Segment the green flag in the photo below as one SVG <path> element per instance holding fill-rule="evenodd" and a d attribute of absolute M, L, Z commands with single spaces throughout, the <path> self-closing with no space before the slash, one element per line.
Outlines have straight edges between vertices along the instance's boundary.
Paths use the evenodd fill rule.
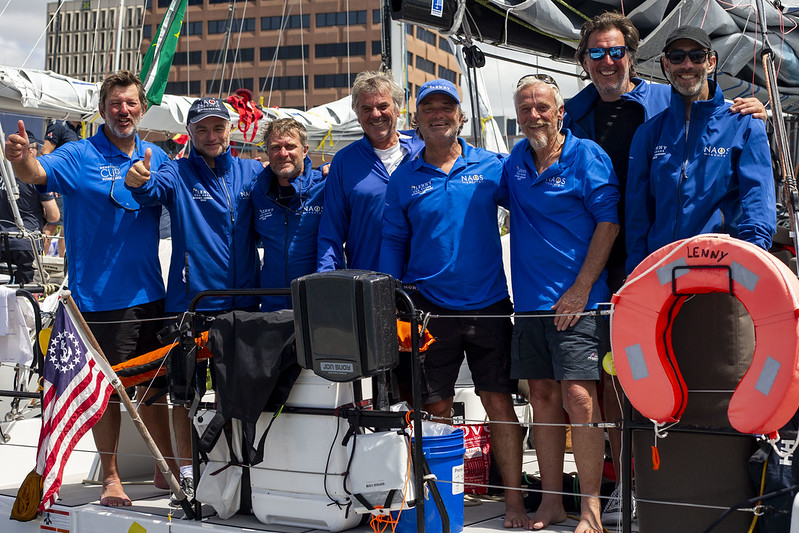
<path fill-rule="evenodd" d="M 187 0 L 172 0 L 158 29 L 156 37 L 149 48 L 144 58 L 140 78 L 144 85 L 149 105 L 159 105 L 162 100 L 176 48 L 181 27 L 187 4 Z"/>

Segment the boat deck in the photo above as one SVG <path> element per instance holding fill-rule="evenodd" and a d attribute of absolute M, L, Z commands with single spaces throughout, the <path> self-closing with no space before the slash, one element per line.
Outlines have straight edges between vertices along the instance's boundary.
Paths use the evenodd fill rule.
<path fill-rule="evenodd" d="M 0 531 L 7 533 L 29 533 L 47 531 L 56 531 L 60 533 L 92 533 L 121 532 L 174 533 L 200 531 L 206 532 L 253 531 L 288 533 L 315 533 L 321 530 L 299 527 L 262 524 L 255 516 L 238 514 L 225 521 L 217 517 L 211 508 L 203 506 L 203 521 L 182 520 L 183 511 L 169 506 L 169 491 L 156 489 L 150 481 L 128 482 L 124 488 L 133 501 L 133 506 L 122 508 L 107 508 L 99 505 L 100 486 L 95 483 L 82 483 L 78 480 L 63 484 L 59 500 L 50 514 L 46 514 L 31 522 L 21 523 L 7 519 L 16 494 L 16 487 L 6 487 L 0 490 Z M 492 531 L 507 531 L 503 525 L 504 504 L 501 499 L 489 496 L 475 496 L 467 495 L 464 512 L 464 531 L 471 533 L 480 533 Z M 569 521 L 540 530 L 544 533 L 556 533 L 571 532 L 578 523 L 570 518 Z M 538 473 L 534 450 L 528 450 L 525 454 L 524 471 L 531 473 Z M 367 521 L 349 531 L 355 533 L 373 532 Z M 571 454 L 567 454 L 566 471 L 575 470 Z M 604 524 L 608 531 L 621 531 L 621 524 Z M 134 528 L 137 523 L 142 529 Z M 635 524 L 632 531 L 637 532 Z"/>

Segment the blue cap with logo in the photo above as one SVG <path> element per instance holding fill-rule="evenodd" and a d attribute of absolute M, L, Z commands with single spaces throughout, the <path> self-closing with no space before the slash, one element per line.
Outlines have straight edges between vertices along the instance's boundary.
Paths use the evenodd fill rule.
<path fill-rule="evenodd" d="M 230 114 L 223 100 L 216 98 L 204 97 L 196 100 L 192 103 L 187 116 L 187 126 L 198 122 L 209 117 L 217 117 L 230 120 Z"/>
<path fill-rule="evenodd" d="M 433 94 L 445 94 L 451 97 L 459 104 L 461 103 L 457 88 L 455 86 L 452 82 L 444 79 L 436 79 L 424 83 L 420 88 L 417 96 L 416 105 L 419 106 L 423 99 Z"/>

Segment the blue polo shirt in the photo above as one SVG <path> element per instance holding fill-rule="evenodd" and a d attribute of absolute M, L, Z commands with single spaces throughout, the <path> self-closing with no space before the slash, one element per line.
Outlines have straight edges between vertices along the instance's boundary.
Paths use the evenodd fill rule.
<path fill-rule="evenodd" d="M 406 283 L 414 283 L 425 298 L 443 307 L 455 310 L 481 309 L 508 297 L 507 286 L 503 270 L 501 245 L 497 219 L 497 205 L 505 200 L 500 184 L 502 173 L 502 156 L 467 144 L 463 139 L 458 139 L 463 151 L 448 174 L 423 160 L 424 150 L 411 161 L 401 166 L 393 173 L 387 187 L 383 229 L 383 241 L 380 253 L 380 270 Z"/>
<path fill-rule="evenodd" d="M 91 138 L 65 144 L 52 153 L 38 158 L 47 175 L 47 184 L 38 188 L 50 192 L 58 192 L 63 195 L 66 246 L 69 256 L 67 264 L 69 287 L 80 311 L 104 311 L 121 309 L 154 301 L 164 298 L 164 290 L 158 253 L 160 207 L 139 208 L 123 184 L 127 171 L 134 162 L 144 158 L 146 148 L 152 149 L 151 166 L 157 168 L 169 159 L 157 145 L 142 141 L 136 135 L 136 147 L 132 158 L 113 145 L 104 134 L 104 126 L 100 126 L 99 131 Z M 115 201 L 138 210 L 126 210 L 117 206 L 111 198 L 112 184 Z"/>
<path fill-rule="evenodd" d="M 560 159 L 539 175 L 536 169 L 529 141 L 523 138 L 514 147 L 504 166 L 503 183 L 508 192 L 510 203 L 511 266 L 515 312 L 548 311 L 574 282 L 583 264 L 597 224 L 601 222 L 618 223 L 618 182 L 609 157 L 597 144 L 590 140 L 577 138 L 566 129 L 566 135 Z M 592 287 L 586 309 L 595 309 L 598 303 L 607 301 L 609 294 L 604 271 Z"/>

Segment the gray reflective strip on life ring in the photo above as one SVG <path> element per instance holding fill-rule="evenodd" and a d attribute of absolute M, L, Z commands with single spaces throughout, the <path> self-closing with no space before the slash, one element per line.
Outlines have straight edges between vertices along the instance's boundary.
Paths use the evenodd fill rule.
<path fill-rule="evenodd" d="M 730 266 L 733 279 L 751 292 L 754 292 L 756 286 L 759 280 L 759 275 L 750 270 L 739 263 L 735 261 L 732 261 Z"/>
<path fill-rule="evenodd" d="M 648 371 L 640 343 L 626 347 L 625 352 L 631 369 L 633 381 L 645 378 L 649 376 Z"/>
<path fill-rule="evenodd" d="M 765 362 L 762 370 L 755 385 L 755 389 L 763 394 L 763 395 L 768 396 L 781 366 L 780 362 L 770 356 L 768 356 Z"/>
<path fill-rule="evenodd" d="M 656 272 L 658 279 L 661 285 L 671 283 L 673 278 L 679 277 L 689 273 L 689 269 L 681 269 L 673 273 L 673 270 L 677 267 L 681 267 L 686 266 L 686 259 L 683 257 L 672 262 L 657 269 Z"/>
<path fill-rule="evenodd" d="M 731 274 L 733 279 L 751 292 L 754 292 L 756 286 L 759 280 L 759 275 L 735 261 L 732 261 L 730 265 Z M 676 268 L 687 266 L 685 258 L 681 258 L 672 262 L 657 269 L 656 273 L 661 286 L 671 282 L 673 278 L 675 279 L 690 272 L 688 268 L 679 269 L 672 274 L 672 271 Z"/>

